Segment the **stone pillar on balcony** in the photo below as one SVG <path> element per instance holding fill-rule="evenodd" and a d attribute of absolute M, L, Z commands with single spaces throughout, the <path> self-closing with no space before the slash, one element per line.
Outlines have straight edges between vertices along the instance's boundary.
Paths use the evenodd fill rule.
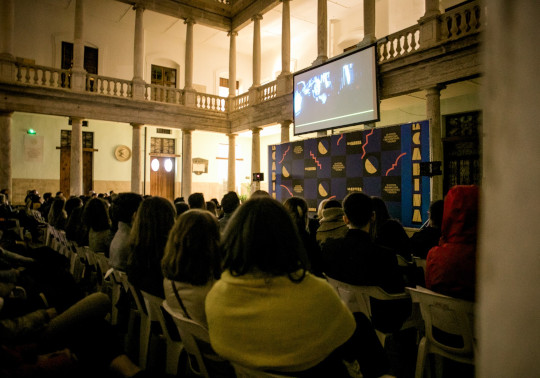
<path fill-rule="evenodd" d="M 368 46 L 376 42 L 375 29 L 375 22 L 376 18 L 375 9 L 375 0 L 364 0 L 363 6 L 364 20 L 364 37 L 362 41 L 357 45 L 360 47 Z"/>
<path fill-rule="evenodd" d="M 317 15 L 318 20 L 317 25 L 317 41 L 318 55 L 316 59 L 312 64 L 314 66 L 322 64 L 328 60 L 327 51 L 328 51 L 327 46 L 328 37 L 327 26 L 327 0 L 318 0 Z M 367 1 L 369 0 L 364 0 L 364 2 Z"/>
<path fill-rule="evenodd" d="M 144 8 L 140 5 L 135 5 L 134 9 L 136 13 L 135 26 L 134 51 L 134 75 L 132 81 L 132 98 L 140 100 L 144 100 L 145 96 L 145 81 L 143 80 L 144 60 L 144 28 L 143 24 Z"/>
<path fill-rule="evenodd" d="M 253 30 L 253 65 L 252 69 L 253 73 L 253 81 L 252 85 L 249 90 L 249 104 L 254 105 L 259 102 L 258 89 L 260 85 L 261 79 L 261 44 L 260 25 L 261 15 L 255 15 L 252 19 L 254 23 Z"/>
<path fill-rule="evenodd" d="M 442 85 L 438 85 L 427 89 L 426 98 L 426 113 L 430 126 L 430 149 L 431 161 L 443 161 L 442 129 L 441 121 L 440 100 L 440 91 L 446 87 Z M 432 201 L 443 199 L 443 175 L 432 177 L 431 184 L 431 189 Z"/>
<path fill-rule="evenodd" d="M 251 172 L 253 178 L 253 173 L 260 172 L 260 133 L 261 129 L 256 127 L 252 129 L 252 153 Z M 252 193 L 255 191 L 260 189 L 260 182 L 252 181 L 251 189 Z"/>
<path fill-rule="evenodd" d="M 84 25 L 84 0 L 76 0 L 75 19 L 75 26 L 73 52 L 73 65 L 71 69 L 72 74 L 71 77 L 71 90 L 79 92 L 84 92 L 86 89 L 86 71 L 84 68 L 84 41 L 83 37 Z"/>
<path fill-rule="evenodd" d="M 282 14 L 282 63 L 281 72 L 277 79 L 277 89 L 276 87 L 277 97 L 292 92 L 293 86 L 292 79 L 292 75 L 290 71 L 290 0 L 282 0 L 283 5 Z"/>
<path fill-rule="evenodd" d="M 228 160 L 228 170 L 227 191 L 235 191 L 236 185 L 236 155 L 235 142 L 236 134 L 227 134 L 229 139 Z"/>
<path fill-rule="evenodd" d="M 280 122 L 281 126 L 281 143 L 286 143 L 290 141 L 290 126 L 292 122 L 291 120 L 284 120 Z"/>
<path fill-rule="evenodd" d="M 12 192 L 12 180 L 11 137 L 12 112 L 8 111 L 0 111 L 0 189 L 8 189 L 10 194 Z"/>
<path fill-rule="evenodd" d="M 1 10 L 0 15 L 0 40 L 1 44 L 0 49 L 0 81 L 14 81 L 16 78 L 16 68 L 14 64 L 15 60 L 14 51 L 14 25 L 15 19 L 14 4 L 14 0 L 2 0 L 0 3 Z"/>
<path fill-rule="evenodd" d="M 182 189 L 182 196 L 186 199 L 191 194 L 192 186 L 192 130 L 183 129 L 182 132 L 182 181 L 181 185 Z"/>
<path fill-rule="evenodd" d="M 71 117 L 72 128 L 71 135 L 70 162 L 70 189 L 69 196 L 79 196 L 85 194 L 83 191 L 83 164 L 82 166 L 83 158 L 82 131 L 82 118 L 75 117 Z"/>
<path fill-rule="evenodd" d="M 145 142 L 142 138 L 142 134 L 143 124 L 131 123 L 132 128 L 132 153 L 131 176 L 131 191 L 135 193 L 142 194 L 141 186 L 143 177 L 143 163 L 144 159 L 143 155 L 144 145 Z"/>
<path fill-rule="evenodd" d="M 425 0 L 425 14 L 419 19 L 420 29 L 420 46 L 423 48 L 431 46 L 438 42 L 440 39 L 440 19 L 439 0 Z"/>
<path fill-rule="evenodd" d="M 229 64 L 229 98 L 236 97 L 236 38 L 239 34 L 235 31 L 231 31 L 227 34 L 230 38 Z"/>
<path fill-rule="evenodd" d="M 184 99 L 184 105 L 191 107 L 196 107 L 196 92 L 193 86 L 193 29 L 195 22 L 192 18 L 187 18 L 184 22 L 186 25 L 186 38 L 185 61 L 185 76 Z"/>

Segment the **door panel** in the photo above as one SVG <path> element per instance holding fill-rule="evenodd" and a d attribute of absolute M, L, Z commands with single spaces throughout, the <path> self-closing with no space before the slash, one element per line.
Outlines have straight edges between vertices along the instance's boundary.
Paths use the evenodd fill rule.
<path fill-rule="evenodd" d="M 150 184 L 150 195 L 163 197 L 173 201 L 174 199 L 175 166 L 175 158 L 169 157 L 151 157 Z"/>

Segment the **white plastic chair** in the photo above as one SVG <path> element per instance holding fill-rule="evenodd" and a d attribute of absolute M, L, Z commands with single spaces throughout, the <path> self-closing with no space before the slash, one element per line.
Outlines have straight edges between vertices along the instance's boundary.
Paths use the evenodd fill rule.
<path fill-rule="evenodd" d="M 392 294 L 386 292 L 381 288 L 377 286 L 360 286 L 348 284 L 338 280 L 329 277 L 325 275 L 326 281 L 335 289 L 342 300 L 352 312 L 362 312 L 372 322 L 372 311 L 370 298 L 387 301 L 397 300 L 410 299 L 410 295 L 406 292 L 402 293 Z M 412 328 L 417 328 L 421 322 L 418 312 L 413 309 L 411 315 L 402 325 L 401 330 Z M 386 339 L 390 334 L 384 333 L 376 329 L 376 332 L 383 347 Z"/>
<path fill-rule="evenodd" d="M 166 343 L 166 374 L 176 376 L 177 374 L 180 356 L 183 349 L 183 345 L 178 331 L 169 313 L 163 309 L 163 299 L 143 291 L 141 291 L 150 321 L 158 320 L 160 324 L 163 337 Z M 168 323 L 166 317 L 170 319 Z"/>
<path fill-rule="evenodd" d="M 428 354 L 437 354 L 450 359 L 463 363 L 474 365 L 474 356 L 476 353 L 476 342 L 474 338 L 474 303 L 467 301 L 450 297 L 436 293 L 425 288 L 417 287 L 416 289 L 408 288 L 413 302 L 419 303 L 421 312 L 425 323 L 425 335 L 420 342 L 418 349 L 418 353 L 415 378 L 422 378 L 424 373 L 426 358 Z M 439 330 L 451 335 L 453 339 L 461 340 L 460 344 L 451 343 L 440 338 L 435 338 L 433 333 L 434 327 Z"/>
<path fill-rule="evenodd" d="M 204 326 L 192 320 L 185 317 L 181 314 L 171 309 L 165 301 L 163 301 L 163 307 L 171 316 L 176 325 L 188 356 L 188 361 L 191 371 L 198 376 L 208 378 L 210 377 L 206 361 L 212 361 L 218 363 L 226 363 L 227 361 L 218 356 L 211 347 L 208 331 Z"/>

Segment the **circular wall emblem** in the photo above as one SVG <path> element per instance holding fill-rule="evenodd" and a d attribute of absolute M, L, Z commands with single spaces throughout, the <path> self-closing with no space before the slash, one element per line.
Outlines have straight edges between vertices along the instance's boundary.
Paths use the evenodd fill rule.
<path fill-rule="evenodd" d="M 115 158 L 120 161 L 126 161 L 130 159 L 131 155 L 131 151 L 129 147 L 124 145 L 120 145 L 118 146 L 117 146 L 114 152 Z"/>

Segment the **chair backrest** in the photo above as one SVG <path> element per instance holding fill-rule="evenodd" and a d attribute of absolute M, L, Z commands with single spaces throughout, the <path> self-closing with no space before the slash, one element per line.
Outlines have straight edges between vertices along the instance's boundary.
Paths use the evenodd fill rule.
<path fill-rule="evenodd" d="M 232 362 L 232 365 L 235 371 L 237 378 L 295 378 L 295 375 L 287 375 L 267 372 L 262 370 L 259 370 Z"/>
<path fill-rule="evenodd" d="M 149 316 L 151 321 L 159 321 L 163 333 L 165 337 L 169 340 L 176 341 L 180 341 L 180 336 L 176 327 L 172 328 L 170 322 L 167 321 L 166 317 L 170 317 L 169 313 L 163 309 L 163 298 L 153 295 L 144 291 L 141 291 L 142 296 Z"/>
<path fill-rule="evenodd" d="M 336 280 L 325 275 L 326 279 L 329 283 L 337 292 L 339 296 L 345 303 L 352 312 L 363 312 L 371 321 L 372 315 L 370 298 L 374 298 L 380 300 L 392 300 L 407 299 L 411 297 L 406 293 L 390 294 L 386 292 L 381 288 L 377 286 L 359 286 L 348 284 L 338 280 Z"/>
<path fill-rule="evenodd" d="M 425 322 L 425 332 L 428 342 L 433 346 L 454 355 L 474 355 L 476 344 L 474 337 L 474 303 L 467 301 L 442 295 L 421 287 L 417 287 L 416 289 L 408 288 L 413 302 L 419 303 L 421 312 Z M 455 338 L 456 336 L 462 339 L 462 346 L 458 345 L 445 343 L 444 337 L 434 337 L 434 328 L 451 335 Z"/>
<path fill-rule="evenodd" d="M 209 377 L 206 361 L 210 360 L 218 362 L 225 362 L 211 348 L 208 330 L 200 324 L 192 320 L 185 317 L 181 314 L 171 309 L 165 301 L 163 301 L 163 307 L 172 317 L 177 327 L 185 349 L 189 355 L 195 358 L 197 366 L 194 366 L 190 357 L 189 362 L 193 372 L 200 376 Z"/>

